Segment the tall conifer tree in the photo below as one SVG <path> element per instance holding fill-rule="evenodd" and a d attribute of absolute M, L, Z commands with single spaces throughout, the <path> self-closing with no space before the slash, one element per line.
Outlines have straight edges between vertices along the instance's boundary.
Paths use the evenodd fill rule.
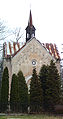
<path fill-rule="evenodd" d="M 18 80 L 17 75 L 13 74 L 12 79 L 11 86 L 10 99 L 10 106 L 12 111 L 17 112 L 19 111 L 19 95 L 18 84 Z"/>
<path fill-rule="evenodd" d="M 55 62 L 54 64 L 53 60 L 51 60 L 50 65 L 51 66 L 47 66 L 43 65 L 40 71 L 39 75 L 42 87 L 43 91 L 43 108 L 48 111 L 49 110 L 50 111 L 54 110 L 54 106 L 59 103 L 60 99 L 60 79 L 58 71 L 56 65 L 55 67 Z"/>
<path fill-rule="evenodd" d="M 55 62 L 54 64 L 53 60 L 51 60 L 48 73 L 47 84 L 46 97 L 47 101 L 47 105 L 48 109 L 53 110 L 54 110 L 54 106 L 60 102 L 60 93 L 61 95 L 60 90 L 60 78 L 56 65 L 55 67 Z"/>
<path fill-rule="evenodd" d="M 3 72 L 2 80 L 1 91 L 1 111 L 3 112 L 7 110 L 8 103 L 9 93 L 9 77 L 8 68 L 6 67 Z"/>
<path fill-rule="evenodd" d="M 42 111 L 42 102 L 43 98 L 42 93 L 41 82 L 40 82 L 36 72 L 36 69 L 34 67 L 31 81 L 30 88 L 30 106 L 31 112 L 38 112 Z"/>
<path fill-rule="evenodd" d="M 18 80 L 19 94 L 19 108 L 20 112 L 27 112 L 28 106 L 28 88 L 26 83 L 25 78 L 23 75 L 22 71 L 19 71 L 17 77 L 18 75 Z"/>
<path fill-rule="evenodd" d="M 39 78 L 41 82 L 41 86 L 43 91 L 43 108 L 46 109 L 47 101 L 46 96 L 47 84 L 48 72 L 48 67 L 50 66 L 46 65 L 48 66 L 44 65 L 43 65 L 40 70 L 39 74 Z"/>

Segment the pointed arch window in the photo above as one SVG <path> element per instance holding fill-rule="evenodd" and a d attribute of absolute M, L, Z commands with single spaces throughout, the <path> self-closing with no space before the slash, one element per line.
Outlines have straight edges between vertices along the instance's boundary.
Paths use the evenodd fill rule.
<path fill-rule="evenodd" d="M 27 38 L 30 38 L 30 34 L 28 32 L 27 34 Z"/>
<path fill-rule="evenodd" d="M 32 39 L 34 36 L 34 34 L 32 34 L 31 37 Z"/>

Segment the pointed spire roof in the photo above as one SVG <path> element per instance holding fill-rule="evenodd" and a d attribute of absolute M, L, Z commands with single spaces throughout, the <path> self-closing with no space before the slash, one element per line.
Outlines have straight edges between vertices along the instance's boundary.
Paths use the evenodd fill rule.
<path fill-rule="evenodd" d="M 28 24 L 31 28 L 33 24 L 32 23 L 32 18 L 31 9 L 30 12 Z"/>
<path fill-rule="evenodd" d="M 35 30 L 36 30 L 32 22 L 32 18 L 31 9 L 30 11 L 28 23 L 28 25 L 25 30 L 26 30 L 26 42 L 32 38 L 33 37 L 35 37 Z"/>

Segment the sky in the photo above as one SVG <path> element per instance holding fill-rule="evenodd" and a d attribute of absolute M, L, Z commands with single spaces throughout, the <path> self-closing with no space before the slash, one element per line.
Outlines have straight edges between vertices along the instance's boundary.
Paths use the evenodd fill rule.
<path fill-rule="evenodd" d="M 9 26 L 10 30 L 11 29 L 18 27 L 21 27 L 21 31 L 23 34 L 25 34 L 25 29 L 28 24 L 29 14 L 31 8 L 33 23 L 34 27 L 35 25 L 36 30 L 36 34 L 35 36 L 40 42 L 45 43 L 56 43 L 60 52 L 62 49 L 61 50 L 62 45 L 61 45 L 63 42 L 63 0 L 0 0 L 0 18 L 6 21 L 8 26 Z M 24 39 L 25 39 L 25 35 L 24 35 Z"/>

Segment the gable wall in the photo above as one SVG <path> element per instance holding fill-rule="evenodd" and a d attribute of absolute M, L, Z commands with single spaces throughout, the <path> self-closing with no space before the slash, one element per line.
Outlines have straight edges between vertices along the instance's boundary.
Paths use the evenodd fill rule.
<path fill-rule="evenodd" d="M 43 46 L 34 38 L 28 43 L 27 43 L 25 47 L 12 58 L 12 74 L 15 73 L 17 74 L 19 70 L 23 70 L 22 71 L 25 77 L 32 74 L 32 71 L 34 66 L 32 64 L 32 60 L 36 60 L 36 69 L 38 74 L 40 70 L 40 69 L 43 64 L 47 64 L 45 65 L 50 64 L 51 59 L 52 59 L 56 60 L 45 50 L 47 49 L 43 48 Z"/>

